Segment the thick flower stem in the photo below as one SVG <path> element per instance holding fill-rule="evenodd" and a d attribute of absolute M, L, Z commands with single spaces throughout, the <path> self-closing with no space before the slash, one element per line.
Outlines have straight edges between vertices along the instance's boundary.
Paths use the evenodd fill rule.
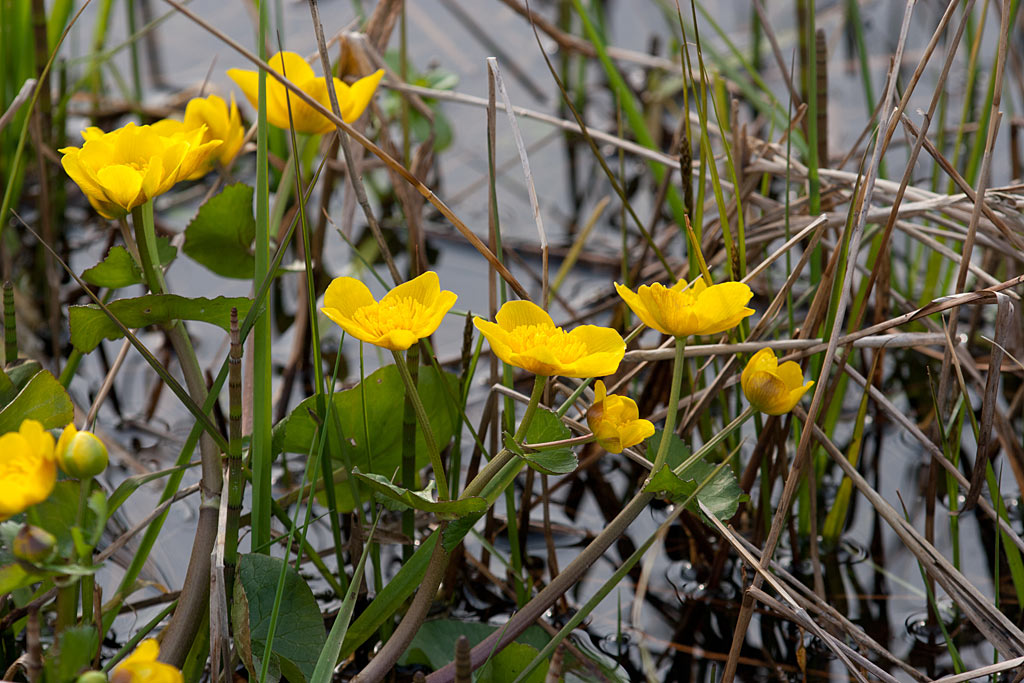
<path fill-rule="evenodd" d="M 199 518 L 188 568 L 177 607 L 165 632 L 160 654 L 161 660 L 179 667 L 184 661 L 207 608 L 210 558 L 217 531 L 217 513 L 222 485 L 222 475 L 220 453 L 210 436 L 204 433 L 200 438 L 201 468 L 201 501 Z M 133 210 L 133 225 L 144 276 L 152 294 L 162 294 L 167 291 L 157 253 L 151 201 Z M 178 358 L 190 395 L 201 406 L 207 398 L 207 388 L 190 339 L 182 322 L 177 320 L 167 327 L 167 334 Z"/>
<path fill-rule="evenodd" d="M 412 404 L 424 436 L 424 440 L 434 473 L 437 484 L 439 500 L 448 500 L 450 496 L 447 480 L 434 434 L 421 399 L 404 358 L 399 351 L 392 351 L 395 362 L 406 388 L 406 395 Z"/>
<path fill-rule="evenodd" d="M 678 410 L 678 406 L 684 366 L 685 337 L 675 337 L 675 354 L 672 381 L 662 437 L 659 446 L 651 471 L 650 477 L 660 471 L 666 460 L 671 436 L 674 431 Z"/>
<path fill-rule="evenodd" d="M 487 464 L 466 487 L 460 497 L 462 499 L 479 495 L 488 482 L 510 462 L 516 456 L 509 448 L 504 448 L 490 460 Z M 513 439 L 520 444 L 532 420 L 545 388 L 547 376 L 537 375 L 535 381 L 533 389 L 523 417 Z"/>

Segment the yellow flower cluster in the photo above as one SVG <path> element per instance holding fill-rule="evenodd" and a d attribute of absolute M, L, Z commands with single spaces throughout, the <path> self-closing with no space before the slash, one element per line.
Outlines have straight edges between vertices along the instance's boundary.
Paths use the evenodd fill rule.
<path fill-rule="evenodd" d="M 178 181 L 199 179 L 217 165 L 229 166 L 241 148 L 245 133 L 233 95 L 230 104 L 217 95 L 194 98 L 187 104 L 183 120 L 168 119 L 141 126 L 131 123 L 108 133 L 92 126 L 82 132 L 83 145 L 60 148 L 63 168 L 81 189 L 97 212 L 108 219 L 118 219 L 168 190 Z M 267 83 L 267 116 L 272 125 L 287 130 L 293 121 L 296 132 L 323 133 L 335 128 L 329 120 L 298 97 L 288 96 L 287 89 L 273 77 Z M 286 77 L 328 110 L 331 106 L 325 79 L 317 75 L 299 54 L 281 51 L 270 59 L 270 68 Z M 363 113 L 383 76 L 382 69 L 349 85 L 334 77 L 333 83 L 344 121 L 352 123 Z M 252 105 L 257 106 L 258 72 L 232 68 L 227 74 L 239 85 Z"/>
<path fill-rule="evenodd" d="M 135 208 L 168 191 L 174 184 L 191 176 L 205 165 L 208 159 L 221 144 L 220 140 L 205 141 L 206 125 L 190 130 L 181 129 L 162 135 L 157 128 L 130 123 L 108 134 L 93 126 L 81 132 L 84 142 L 81 147 L 66 147 L 59 150 L 63 155 L 61 162 L 65 170 L 87 197 L 94 208 L 107 219 L 121 218 Z"/>

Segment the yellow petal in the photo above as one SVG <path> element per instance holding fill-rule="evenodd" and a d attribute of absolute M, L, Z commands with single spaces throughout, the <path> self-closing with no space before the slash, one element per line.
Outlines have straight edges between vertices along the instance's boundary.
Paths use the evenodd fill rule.
<path fill-rule="evenodd" d="M 606 390 L 606 386 L 602 380 L 596 380 L 594 384 L 594 390 L 595 396 L 593 402 L 595 405 L 604 401 L 607 395 Z"/>
<path fill-rule="evenodd" d="M 506 330 L 511 330 L 517 327 L 529 325 L 537 325 L 554 327 L 553 321 L 549 314 L 534 303 L 527 301 L 509 301 L 502 306 L 495 317 L 499 326 Z"/>
<path fill-rule="evenodd" d="M 615 283 L 616 290 L 620 296 L 634 313 L 636 314 L 645 325 L 654 329 L 667 333 L 660 329 L 659 325 L 637 293 L 634 292 L 624 285 Z"/>
<path fill-rule="evenodd" d="M 793 361 L 788 361 L 779 365 L 776 371 L 776 374 L 789 390 L 800 388 L 803 384 L 803 374 L 799 364 Z"/>
<path fill-rule="evenodd" d="M 342 117 L 346 123 L 352 123 L 360 117 L 368 105 L 384 74 L 384 70 L 380 69 L 373 73 L 356 81 L 350 86 L 345 87 L 347 91 L 344 103 L 341 107 Z M 343 101 L 337 84 L 341 81 L 336 80 L 335 86 L 339 94 L 339 103 Z"/>
<path fill-rule="evenodd" d="M 130 166 L 122 165 L 111 165 L 102 168 L 98 171 L 97 175 L 105 194 L 110 201 L 128 211 L 141 204 L 142 177 L 139 172 Z"/>
<path fill-rule="evenodd" d="M 356 278 L 346 277 L 338 277 L 331 282 L 324 295 L 324 308 L 336 310 L 338 314 L 344 317 L 351 317 L 356 310 L 365 306 L 375 304 L 376 302 L 366 285 Z"/>
<path fill-rule="evenodd" d="M 746 317 L 753 314 L 753 310 L 745 307 L 754 294 L 746 284 L 737 282 L 726 282 L 709 287 L 697 293 L 695 308 L 702 328 L 694 334 L 716 334 L 730 329 Z"/>
<path fill-rule="evenodd" d="M 258 71 L 233 68 L 227 70 L 227 74 L 242 91 L 248 101 L 253 108 L 258 108 Z"/>
<path fill-rule="evenodd" d="M 391 290 L 382 298 L 382 302 L 389 299 L 408 298 L 419 302 L 428 307 L 436 300 L 440 293 L 439 279 L 435 271 L 426 271 L 415 278 L 398 285 Z"/>

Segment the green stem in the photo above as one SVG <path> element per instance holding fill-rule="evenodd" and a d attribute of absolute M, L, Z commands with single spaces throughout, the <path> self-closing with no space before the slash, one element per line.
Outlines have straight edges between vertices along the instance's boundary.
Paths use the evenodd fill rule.
<path fill-rule="evenodd" d="M 678 406 L 684 366 L 685 337 L 675 337 L 675 354 L 672 381 L 662 437 L 651 471 L 651 476 L 660 471 L 666 460 L 671 436 L 674 431 L 678 410 Z"/>
<path fill-rule="evenodd" d="M 88 624 L 92 622 L 92 607 L 94 587 L 94 577 L 90 575 L 81 576 L 81 595 L 82 617 L 83 623 Z M 76 517 L 76 526 L 81 529 L 84 537 L 86 534 L 84 529 L 88 499 L 91 491 L 92 477 L 83 477 L 80 481 L 80 487 L 79 502 Z M 92 547 L 91 546 L 77 558 L 82 563 L 87 561 L 91 564 Z"/>
<path fill-rule="evenodd" d="M 440 500 L 449 500 L 449 490 L 447 480 L 434 434 L 421 399 L 404 358 L 399 351 L 392 351 L 395 362 L 406 388 L 406 395 L 411 401 L 422 430 L 425 443 L 437 483 L 438 496 Z"/>
<path fill-rule="evenodd" d="M 180 667 L 192 645 L 193 640 L 208 608 L 210 558 L 217 534 L 219 499 L 222 487 L 222 474 L 219 450 L 209 434 L 203 433 L 200 438 L 200 448 L 202 471 L 200 512 L 189 563 L 178 605 L 165 632 L 161 653 L 161 660 Z M 157 255 L 152 200 L 132 210 L 133 225 L 143 274 L 150 291 L 155 294 L 166 293 L 166 285 Z M 176 319 L 165 329 L 177 356 L 190 395 L 197 404 L 202 405 L 208 398 L 205 380 L 189 336 L 182 321 Z"/>
<path fill-rule="evenodd" d="M 479 495 L 487 483 L 515 457 L 515 453 L 504 447 L 495 457 L 490 460 L 487 464 L 467 486 L 460 497 L 462 499 Z M 534 386 L 526 410 L 514 437 L 514 441 L 520 443 L 527 430 L 542 396 L 548 377 L 539 375 L 535 379 Z"/>

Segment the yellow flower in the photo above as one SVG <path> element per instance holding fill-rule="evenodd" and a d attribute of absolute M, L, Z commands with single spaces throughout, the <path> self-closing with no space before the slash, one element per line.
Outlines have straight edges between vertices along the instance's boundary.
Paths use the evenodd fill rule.
<path fill-rule="evenodd" d="M 335 128 L 333 123 L 294 94 L 287 94 L 287 88 L 273 77 L 268 75 L 267 82 L 267 117 L 270 124 L 286 130 L 290 128 L 288 109 L 290 103 L 294 128 L 297 132 L 316 134 L 328 132 Z M 274 55 L 268 62 L 272 70 L 282 75 L 330 111 L 332 107 L 324 77 L 314 75 L 313 70 L 301 56 L 292 52 L 284 51 Z M 334 76 L 333 80 L 342 118 L 347 123 L 352 123 L 363 113 L 384 74 L 384 70 L 380 70 L 358 80 L 350 86 Z M 253 107 L 258 107 L 258 71 L 230 69 L 226 73 L 241 89 Z"/>
<path fill-rule="evenodd" d="M 528 301 L 509 301 L 504 304 L 496 315 L 496 324 L 478 317 L 474 318 L 474 325 L 488 340 L 494 353 L 504 362 L 543 376 L 559 375 L 568 377 L 585 378 L 609 375 L 615 372 L 625 353 L 625 344 L 618 332 L 610 328 L 588 325 L 578 327 L 569 332 L 555 326 L 550 315 L 538 306 Z"/>
<path fill-rule="evenodd" d="M 146 639 L 137 646 L 134 652 L 118 665 L 110 676 L 110 683 L 183 683 L 183 673 L 172 665 L 157 661 L 159 646 L 155 639 Z"/>
<path fill-rule="evenodd" d="M 63 168 L 79 186 L 95 209 L 106 218 L 119 218 L 138 206 L 167 191 L 176 183 L 189 177 L 204 164 L 221 142 L 217 140 L 203 142 L 205 127 L 163 135 L 151 126 L 140 126 L 131 123 L 107 134 L 94 126 L 82 131 L 83 147 L 61 148 Z"/>
<path fill-rule="evenodd" d="M 395 287 L 377 303 L 367 287 L 359 280 L 349 277 L 335 278 L 325 292 L 322 312 L 349 334 L 363 341 L 395 351 L 407 349 L 420 339 L 431 335 L 437 329 L 445 315 L 455 303 L 457 295 L 450 291 L 440 289 L 438 275 L 432 271 L 428 271 L 413 279 Z"/>
<path fill-rule="evenodd" d="M 635 294 L 626 286 L 615 283 L 618 293 L 643 323 L 663 333 L 677 337 L 716 334 L 732 328 L 755 311 L 745 306 L 754 295 L 745 283 L 729 282 L 708 286 L 701 279 L 688 288 L 685 280 L 680 280 L 670 289 L 658 283 L 648 286 L 641 286 Z"/>
<path fill-rule="evenodd" d="M 603 381 L 597 380 L 595 384 L 595 397 L 594 402 L 587 412 L 587 423 L 600 445 L 610 453 L 621 453 L 623 449 L 631 447 L 638 444 L 655 433 L 654 424 L 645 419 L 640 419 L 636 402 L 629 397 L 613 394 L 608 395 Z"/>
<path fill-rule="evenodd" d="M 54 439 L 37 420 L 25 419 L 17 432 L 10 432 L 0 436 L 0 522 L 47 498 L 56 483 L 56 463 L 54 457 Z"/>
<path fill-rule="evenodd" d="M 185 179 L 190 180 L 201 178 L 217 164 L 227 167 L 231 164 L 241 147 L 245 134 L 238 109 L 232 94 L 230 106 L 218 95 L 210 95 L 205 98 L 197 97 L 190 100 L 186 106 L 183 122 L 172 119 L 164 119 L 153 124 L 153 128 L 161 135 L 170 135 L 192 131 L 205 125 L 205 132 L 201 140 L 204 143 L 219 139 L 222 143 L 206 161 Z"/>
<path fill-rule="evenodd" d="M 91 432 L 83 430 L 77 430 L 73 423 L 69 423 L 62 433 L 57 443 L 55 452 L 58 465 L 67 475 L 77 478 L 92 477 L 98 475 L 108 466 L 108 451 L 102 441 Z"/>
<path fill-rule="evenodd" d="M 753 407 L 762 412 L 771 415 L 781 415 L 792 410 L 806 391 L 815 383 L 812 379 L 804 383 L 801 368 L 796 362 L 788 361 L 779 365 L 774 352 L 769 348 L 763 348 L 752 356 L 741 375 L 741 383 L 745 396 Z"/>

